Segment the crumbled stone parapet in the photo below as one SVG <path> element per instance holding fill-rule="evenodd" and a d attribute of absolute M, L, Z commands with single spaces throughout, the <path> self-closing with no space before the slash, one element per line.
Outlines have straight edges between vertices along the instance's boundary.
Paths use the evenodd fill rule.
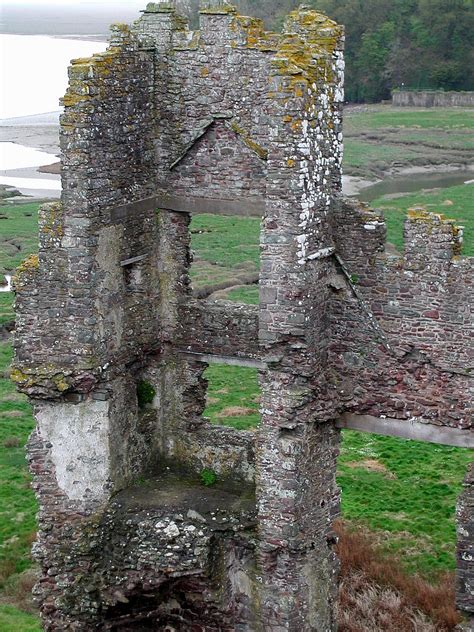
<path fill-rule="evenodd" d="M 456 221 L 445 217 L 441 214 L 429 212 L 423 207 L 409 209 L 405 226 L 405 255 L 412 267 L 419 268 L 429 265 L 442 264 L 449 264 L 454 259 L 462 254 L 463 227 L 456 225 Z"/>
<path fill-rule="evenodd" d="M 405 253 L 397 252 L 385 244 L 386 228 L 381 215 L 354 201 L 342 200 L 334 207 L 336 227 L 337 267 L 346 280 L 346 287 L 332 288 L 333 340 L 331 344 L 332 364 L 338 367 L 338 381 L 348 393 L 350 409 L 374 416 L 408 420 L 420 418 L 437 425 L 465 429 L 472 428 L 473 411 L 472 398 L 460 394 L 472 392 L 470 345 L 471 318 L 467 305 L 472 302 L 472 259 L 453 257 L 458 231 L 454 221 L 427 212 L 422 208 L 409 210 L 405 227 Z"/>
<path fill-rule="evenodd" d="M 146 6 L 144 13 L 154 13 L 167 12 L 176 10 L 176 0 L 163 0 L 155 2 L 149 2 Z"/>

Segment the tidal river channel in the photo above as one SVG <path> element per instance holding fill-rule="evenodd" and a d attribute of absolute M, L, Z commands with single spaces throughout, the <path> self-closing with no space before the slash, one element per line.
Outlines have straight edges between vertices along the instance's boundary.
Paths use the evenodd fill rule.
<path fill-rule="evenodd" d="M 381 181 L 369 186 L 362 188 L 356 195 L 362 202 L 370 202 L 375 199 L 385 195 L 390 195 L 410 193 L 426 189 L 445 188 L 463 184 L 474 180 L 474 171 L 470 170 L 457 170 L 452 172 L 420 173 L 413 173 L 409 175 L 391 176 Z"/>

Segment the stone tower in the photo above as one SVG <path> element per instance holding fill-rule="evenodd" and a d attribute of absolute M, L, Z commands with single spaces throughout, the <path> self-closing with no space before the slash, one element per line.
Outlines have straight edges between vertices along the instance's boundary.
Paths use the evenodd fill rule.
<path fill-rule="evenodd" d="M 337 564 L 332 526 L 340 506 L 335 477 L 340 427 L 381 421 L 396 428 L 442 427 L 443 437 L 466 446 L 472 439 L 471 403 L 459 394 L 471 384 L 462 367 L 467 365 L 463 327 L 468 317 L 457 297 L 470 291 L 464 275 L 471 263 L 458 257 L 459 231 L 452 223 L 416 212 L 407 223 L 407 251 L 402 265 L 384 252 L 385 224 L 378 214 L 341 199 L 343 72 L 343 31 L 336 23 L 303 6 L 288 16 L 282 34 L 264 32 L 261 21 L 240 15 L 224 1 L 202 1 L 199 32 L 191 32 L 171 1 L 150 3 L 134 26 L 114 25 L 107 52 L 72 62 L 61 121 L 62 199 L 41 209 L 39 256 L 25 261 L 16 278 L 17 303 L 16 357 L 12 377 L 34 404 L 37 427 L 29 442 L 29 459 L 40 504 L 39 533 L 34 552 L 44 572 L 36 589 L 46 630 L 327 631 L 336 629 Z M 193 300 L 190 282 L 190 215 L 196 212 L 261 216 L 260 307 Z M 204 417 L 206 384 L 203 373 L 211 361 L 258 367 L 262 391 L 261 423 L 256 434 L 212 425 Z M 436 303 L 437 318 L 421 315 L 433 297 L 417 290 L 413 269 L 432 277 L 450 293 L 451 303 Z M 420 319 L 449 333 L 451 344 L 429 346 L 416 325 Z M 434 255 L 415 247 L 428 227 L 438 246 Z M 199 479 L 204 470 L 216 472 L 218 484 L 204 488 Z M 413 309 L 407 323 L 406 302 Z"/>

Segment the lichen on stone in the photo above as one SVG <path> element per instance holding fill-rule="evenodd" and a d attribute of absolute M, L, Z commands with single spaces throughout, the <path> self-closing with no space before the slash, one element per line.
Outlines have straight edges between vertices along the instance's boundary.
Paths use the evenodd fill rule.
<path fill-rule="evenodd" d="M 263 160 L 268 160 L 268 151 L 264 148 L 258 143 L 252 139 L 249 133 L 241 126 L 235 121 L 231 121 L 231 127 L 234 132 L 240 136 L 245 145 L 253 151 Z"/>
<path fill-rule="evenodd" d="M 28 256 L 25 260 L 23 260 L 16 270 L 12 280 L 14 288 L 18 290 L 25 286 L 29 284 L 31 278 L 35 275 L 39 268 L 39 257 L 36 253 Z"/>
<path fill-rule="evenodd" d="M 52 238 L 56 238 L 60 239 L 64 234 L 63 217 L 63 207 L 61 202 L 55 202 L 43 205 L 40 209 L 40 232 Z"/>

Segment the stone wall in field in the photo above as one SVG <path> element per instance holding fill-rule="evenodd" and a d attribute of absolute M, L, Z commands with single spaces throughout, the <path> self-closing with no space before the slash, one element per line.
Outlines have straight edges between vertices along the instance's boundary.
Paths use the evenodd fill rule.
<path fill-rule="evenodd" d="M 399 107 L 420 107 L 424 108 L 437 107 L 474 107 L 474 92 L 436 91 L 425 91 L 422 90 L 418 91 L 394 91 L 392 94 L 392 105 Z"/>
<path fill-rule="evenodd" d="M 471 464 L 464 480 L 463 490 L 458 500 L 456 511 L 458 544 L 457 549 L 457 606 L 466 614 L 467 622 L 465 628 L 467 632 L 474 627 L 474 574 L 473 569 L 474 547 L 474 519 L 473 515 L 474 499 L 474 464 Z"/>

